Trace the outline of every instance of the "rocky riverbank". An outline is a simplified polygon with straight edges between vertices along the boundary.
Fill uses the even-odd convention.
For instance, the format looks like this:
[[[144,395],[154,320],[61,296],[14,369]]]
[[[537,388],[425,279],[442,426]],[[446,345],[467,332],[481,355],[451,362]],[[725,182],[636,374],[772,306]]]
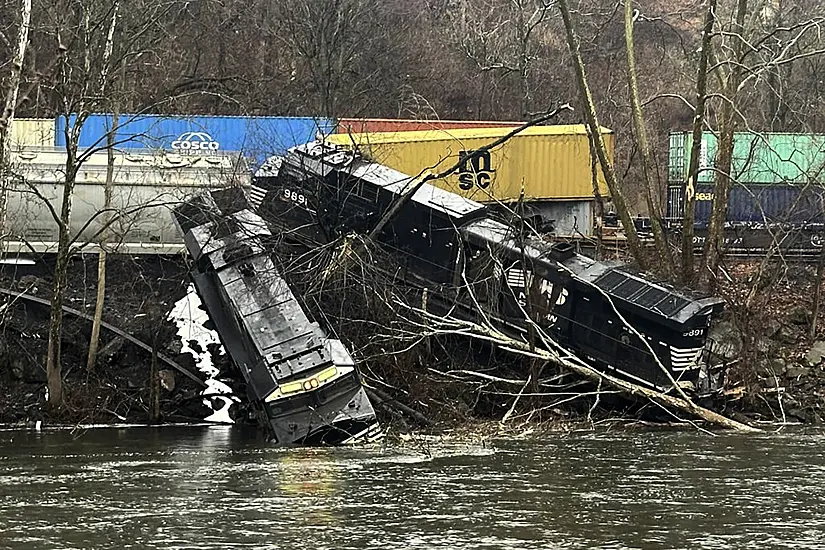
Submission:
[[[821,311],[814,320],[813,299],[816,282],[816,266],[778,263],[769,265],[754,261],[738,263],[729,267],[726,279],[719,288],[727,302],[726,313],[710,332],[715,341],[714,348],[730,361],[726,404],[729,409],[757,420],[821,423],[825,413],[825,316]],[[815,329],[811,335],[811,324],[815,321]]]
[[[149,375],[153,349],[204,380],[206,370],[214,380],[209,391],[165,363],[159,364],[163,422],[197,422],[206,419],[248,422],[244,403],[225,394],[243,395],[245,389],[213,338],[181,324],[181,309],[192,307],[185,300],[189,285],[184,257],[111,257],[109,261],[104,319],[151,347],[148,351],[109,331],[102,331],[99,357],[93,369],[86,368],[90,321],[67,313],[63,341],[63,366],[66,383],[66,407],[58,414],[50,414],[45,406],[45,372],[48,308],[22,299],[6,297],[0,341],[0,423],[139,423],[148,421]],[[825,319],[820,319],[813,338],[809,337],[814,270],[807,266],[761,267],[758,263],[739,263],[728,270],[730,277],[720,288],[729,305],[724,317],[713,328],[714,349],[729,361],[725,399],[717,404],[723,413],[747,419],[812,423],[822,423],[825,392]],[[402,356],[380,345],[364,346],[378,321],[374,308],[368,323],[335,326],[345,340],[354,340],[361,353],[366,381],[391,400],[378,408],[384,425],[406,429],[416,424],[403,413],[404,405],[439,425],[470,426],[481,420],[497,420],[507,414],[519,387],[509,383],[537,366],[503,353],[493,353],[458,338],[433,340]],[[592,395],[572,400],[526,397],[509,416],[520,422],[609,418],[638,412],[609,393],[596,398]],[[49,300],[51,264],[41,261],[32,265],[2,266],[1,287]],[[77,258],[71,266],[67,306],[89,315],[93,314],[98,260],[93,256]],[[559,373],[556,384],[565,393],[594,391]],[[352,305],[330,301],[324,307],[348,312],[346,317],[358,316]],[[466,374],[471,371],[489,375],[490,379]],[[363,332],[347,334],[347,326]],[[546,369],[541,376],[553,376]]]
[[[101,331],[98,359],[92,370],[86,367],[91,328],[89,320],[70,313],[65,314],[62,350],[65,385],[65,408],[59,413],[51,414],[46,407],[45,359],[48,335],[48,306],[7,295],[2,317],[2,337],[0,341],[0,423],[34,422],[83,423],[144,422],[148,421],[149,375],[153,348],[188,370],[196,372],[193,355],[182,352],[182,344],[176,335],[177,326],[166,318],[172,306],[185,293],[187,283],[185,266],[179,258],[142,258],[138,260],[129,257],[113,256],[109,259],[107,274],[107,295],[103,319],[146,344],[150,350],[142,349],[123,337],[105,329]],[[163,421],[200,421],[210,413],[200,394],[202,389],[198,384],[160,360],[161,412]],[[50,276],[53,267],[49,261],[39,261],[31,265],[4,265],[0,275],[0,286],[11,291],[49,300],[51,291]],[[84,314],[93,315],[97,281],[97,256],[84,256],[75,258],[70,268],[66,306]]]

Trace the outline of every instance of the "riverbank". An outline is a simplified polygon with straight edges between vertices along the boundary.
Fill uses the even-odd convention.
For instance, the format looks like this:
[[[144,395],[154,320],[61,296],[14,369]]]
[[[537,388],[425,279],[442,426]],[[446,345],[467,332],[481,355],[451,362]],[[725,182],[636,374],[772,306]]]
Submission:
[[[50,412],[46,406],[46,375],[44,367],[48,334],[48,307],[17,298],[7,298],[9,305],[3,311],[3,332],[0,341],[0,362],[4,367],[0,376],[0,422],[95,423],[125,422],[124,423],[148,422],[149,376],[153,348],[187,370],[196,372],[193,355],[181,353],[182,344],[176,337],[176,326],[165,318],[174,302],[184,293],[187,284],[185,266],[180,258],[110,256],[107,271],[107,291],[103,319],[147,345],[148,351],[105,329],[101,331],[98,358],[93,368],[87,368],[88,345],[91,337],[91,322],[74,314],[65,313],[62,346],[65,406],[59,413]],[[183,422],[202,421],[209,409],[203,402],[200,385],[159,360],[159,376],[162,388],[160,401],[162,421]],[[70,267],[66,305],[82,314],[93,315],[97,282],[97,256],[75,257]],[[0,275],[0,284],[3,288],[50,300],[52,264],[47,260],[30,265],[4,265]]]
[[[151,348],[203,379],[200,369],[207,364],[221,391],[204,398],[203,387],[166,364],[160,364],[162,422],[201,422],[223,407],[228,421],[250,422],[242,400],[229,404],[225,392],[244,395],[244,388],[219,346],[183,330],[170,313],[186,295],[189,285],[184,257],[110,257],[104,319],[148,345],[149,352],[106,330],[102,331],[99,357],[94,369],[86,369],[90,322],[70,314],[65,317],[63,348],[66,407],[56,415],[46,409],[44,358],[46,350],[48,310],[18,298],[3,310],[3,329],[0,350],[0,423],[33,426],[39,421],[49,424],[147,423]],[[616,418],[674,420],[652,407],[634,405],[606,389],[583,384],[571,376],[463,338],[436,337],[400,354],[409,344],[375,339],[376,326],[389,326],[394,320],[381,318],[376,309],[357,310],[353,301],[331,299],[323,304],[325,311],[347,313],[328,317],[340,335],[357,349],[365,381],[389,399],[377,406],[383,427],[400,434],[425,427],[491,433],[495,430],[550,430],[570,422],[609,422]],[[741,261],[727,271],[731,278],[719,288],[728,304],[725,316],[712,329],[716,349],[730,361],[725,398],[713,404],[721,412],[743,420],[822,423],[825,391],[825,319],[820,318],[813,340],[808,335],[814,268],[805,266],[767,267]],[[67,305],[83,313],[93,314],[97,280],[97,258],[79,257],[71,264]],[[25,266],[2,266],[0,287],[49,299],[51,264],[42,262]],[[524,373],[538,373],[554,383],[522,392]],[[419,419],[404,413],[404,406],[418,413]]]
[[[728,371],[727,408],[757,420],[792,421],[814,424],[822,423],[825,416],[825,314],[820,310],[814,319],[813,300],[817,282],[815,264],[749,261],[729,264],[719,288],[720,294],[727,302],[725,314],[713,328],[710,335],[716,341],[715,348],[732,363]],[[813,321],[816,329],[810,332]]]

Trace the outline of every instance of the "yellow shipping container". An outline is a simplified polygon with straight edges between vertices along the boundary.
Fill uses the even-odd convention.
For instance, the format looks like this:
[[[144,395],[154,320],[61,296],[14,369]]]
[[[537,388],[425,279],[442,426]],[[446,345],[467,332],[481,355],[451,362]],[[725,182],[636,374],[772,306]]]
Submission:
[[[10,134],[10,141],[13,146],[42,146],[51,147],[55,145],[55,119],[19,118],[21,119],[14,118],[12,124]]]
[[[375,161],[410,175],[444,171],[464,158],[457,173],[432,183],[438,186],[480,202],[502,201],[509,202],[518,200],[523,186],[525,201],[547,201],[593,199],[593,192],[589,141],[584,125],[553,125],[528,128],[488,153],[469,160],[466,155],[508,134],[512,128],[484,128],[353,134],[335,134],[328,137],[326,142],[349,147],[356,146]],[[613,157],[614,135],[610,129],[602,128],[611,161]],[[603,197],[609,195],[603,175],[600,168],[598,174],[599,190]]]

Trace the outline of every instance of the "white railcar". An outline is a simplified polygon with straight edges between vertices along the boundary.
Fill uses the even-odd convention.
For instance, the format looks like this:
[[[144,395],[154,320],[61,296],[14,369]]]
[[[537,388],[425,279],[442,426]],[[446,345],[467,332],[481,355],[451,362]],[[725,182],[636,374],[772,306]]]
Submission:
[[[209,155],[184,155],[161,151],[133,150],[115,152],[113,166],[113,190],[110,210],[104,209],[104,195],[108,158],[105,150],[88,155],[77,175],[73,198],[70,232],[84,252],[95,251],[102,245],[109,251],[133,254],[168,254],[183,251],[183,242],[173,222],[171,210],[196,194],[205,190],[232,187],[249,187],[251,180],[249,167],[241,155],[229,152],[215,152]],[[9,169],[4,177],[5,207],[2,223],[3,249],[6,254],[33,252],[44,253],[57,251],[58,225],[53,215],[61,210],[66,168],[66,149],[51,147],[23,147],[12,150]]]

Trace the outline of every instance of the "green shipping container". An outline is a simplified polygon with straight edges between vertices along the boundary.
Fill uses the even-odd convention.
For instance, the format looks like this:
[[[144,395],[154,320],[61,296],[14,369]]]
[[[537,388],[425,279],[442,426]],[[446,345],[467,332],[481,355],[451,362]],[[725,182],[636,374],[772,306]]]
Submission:
[[[731,173],[737,182],[744,184],[792,184],[819,183],[825,181],[825,134],[756,133],[738,132],[734,136],[734,149]],[[681,184],[686,178],[692,141],[692,132],[682,132],[670,134],[668,179],[671,185]],[[717,136],[703,132],[699,164],[698,183],[715,183],[715,163],[718,147]]]

